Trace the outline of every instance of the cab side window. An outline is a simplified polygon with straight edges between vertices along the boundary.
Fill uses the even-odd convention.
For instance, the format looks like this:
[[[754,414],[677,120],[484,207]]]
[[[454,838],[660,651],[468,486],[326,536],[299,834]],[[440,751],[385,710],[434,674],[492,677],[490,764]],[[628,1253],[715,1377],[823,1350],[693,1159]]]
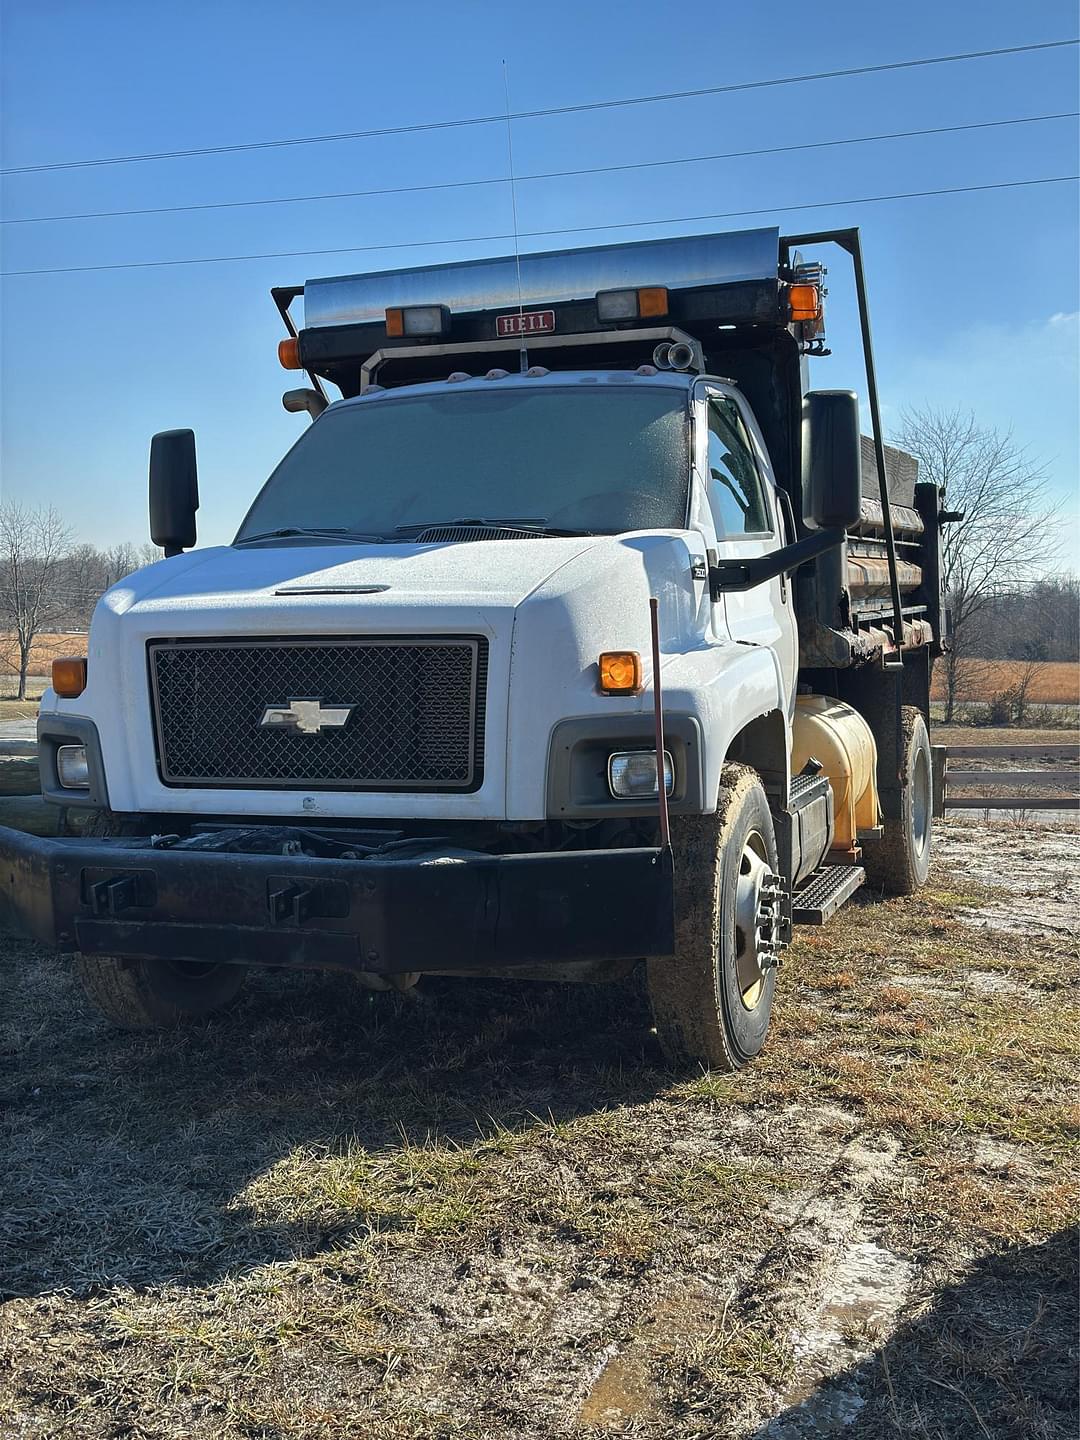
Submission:
[[[715,397],[708,400],[708,443],[709,496],[719,539],[767,532],[772,529],[762,481],[745,426],[734,403],[726,398]]]

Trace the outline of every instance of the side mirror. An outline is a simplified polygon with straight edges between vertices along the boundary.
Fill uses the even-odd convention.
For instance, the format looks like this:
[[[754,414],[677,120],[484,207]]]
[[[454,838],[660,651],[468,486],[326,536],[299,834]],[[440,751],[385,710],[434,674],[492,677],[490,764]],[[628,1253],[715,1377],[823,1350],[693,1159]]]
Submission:
[[[807,527],[814,530],[847,529],[859,522],[861,510],[861,453],[858,402],[856,394],[850,391],[814,391],[805,396],[803,416],[803,469],[802,480],[803,518]]]
[[[152,437],[149,467],[149,506],[150,532],[153,543],[163,548],[166,557],[176,555],[196,544],[196,512],[199,505],[194,431],[187,429],[159,432]]]

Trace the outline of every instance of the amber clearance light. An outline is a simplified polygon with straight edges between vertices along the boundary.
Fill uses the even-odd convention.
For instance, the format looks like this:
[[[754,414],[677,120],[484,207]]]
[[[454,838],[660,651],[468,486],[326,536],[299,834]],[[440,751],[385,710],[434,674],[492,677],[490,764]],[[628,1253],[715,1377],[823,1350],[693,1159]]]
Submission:
[[[297,337],[290,337],[281,340],[278,345],[278,354],[279,362],[283,368],[290,370],[297,370],[302,368],[299,352],[299,343]]]
[[[811,284],[792,284],[789,289],[788,296],[792,322],[812,322],[821,316],[821,296],[818,286]]]
[[[598,661],[599,678],[599,687],[602,693],[607,695],[634,694],[639,692],[642,687],[641,657],[637,652],[602,652]]]
[[[51,672],[53,689],[57,695],[63,698],[76,698],[82,694],[87,685],[87,659],[80,657],[65,657],[53,659]]]

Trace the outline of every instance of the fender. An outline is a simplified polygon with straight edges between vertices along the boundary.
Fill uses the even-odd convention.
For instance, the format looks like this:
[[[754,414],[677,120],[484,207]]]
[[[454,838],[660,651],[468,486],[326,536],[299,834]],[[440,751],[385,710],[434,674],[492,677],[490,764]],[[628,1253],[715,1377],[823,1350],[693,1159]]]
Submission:
[[[663,672],[666,710],[696,714],[704,737],[704,794],[714,810],[719,796],[721,772],[737,736],[754,722],[778,711],[784,724],[785,750],[785,800],[787,790],[786,775],[790,752],[789,722],[786,716],[773,650],[763,646],[729,642],[699,648],[682,655],[665,657]]]

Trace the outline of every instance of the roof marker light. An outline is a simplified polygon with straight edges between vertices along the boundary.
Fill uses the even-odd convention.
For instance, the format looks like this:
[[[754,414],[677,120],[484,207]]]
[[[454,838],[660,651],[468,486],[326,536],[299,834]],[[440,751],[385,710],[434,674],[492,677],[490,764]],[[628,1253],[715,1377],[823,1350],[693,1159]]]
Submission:
[[[385,310],[387,338],[418,337],[443,337],[449,332],[450,314],[448,308],[442,305],[426,305],[428,306],[394,307]]]
[[[669,309],[668,290],[664,287],[646,287],[637,289],[614,290],[597,293],[596,298],[598,320],[605,322],[667,316]]]

